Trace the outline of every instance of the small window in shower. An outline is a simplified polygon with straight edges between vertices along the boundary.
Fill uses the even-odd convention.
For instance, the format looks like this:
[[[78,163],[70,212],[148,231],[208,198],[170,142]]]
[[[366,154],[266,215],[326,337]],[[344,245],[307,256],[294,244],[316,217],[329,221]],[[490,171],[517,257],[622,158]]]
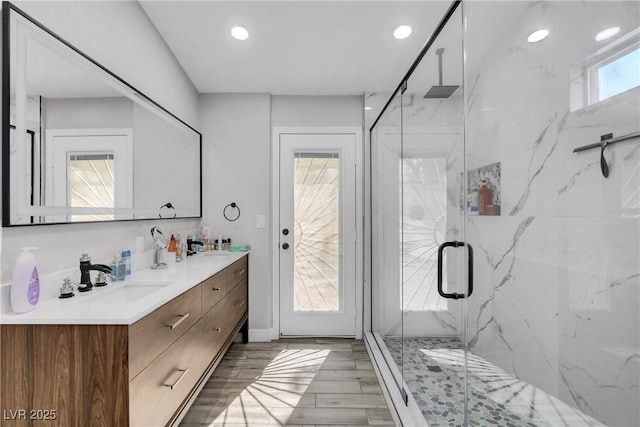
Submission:
[[[640,86],[640,48],[625,51],[594,67],[593,66],[591,79],[593,88],[593,102],[598,102],[609,98]]]
[[[600,48],[570,68],[570,111],[576,111],[617,96],[625,97],[627,93],[640,87],[640,29],[636,29],[613,41],[606,46]],[[629,96],[638,96],[633,94]]]

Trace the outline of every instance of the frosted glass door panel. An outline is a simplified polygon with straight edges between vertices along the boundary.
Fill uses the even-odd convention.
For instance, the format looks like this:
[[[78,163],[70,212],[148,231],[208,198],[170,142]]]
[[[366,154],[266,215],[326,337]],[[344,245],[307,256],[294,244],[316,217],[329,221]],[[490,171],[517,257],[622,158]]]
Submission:
[[[339,255],[340,239],[339,227],[340,211],[340,161],[338,153],[294,153],[294,219],[295,223],[294,242],[294,311],[320,310],[335,311],[339,309],[340,281],[340,259]]]

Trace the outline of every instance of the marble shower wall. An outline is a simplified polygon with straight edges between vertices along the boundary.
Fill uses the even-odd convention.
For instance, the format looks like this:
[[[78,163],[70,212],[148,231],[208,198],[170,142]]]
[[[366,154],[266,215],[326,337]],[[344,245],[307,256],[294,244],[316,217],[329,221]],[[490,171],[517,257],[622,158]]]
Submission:
[[[640,130],[640,92],[637,88],[581,109],[570,108],[570,80],[584,61],[615,39],[595,42],[595,33],[613,25],[621,27],[619,38],[639,28],[640,4],[622,1],[590,2],[524,2],[515,19],[503,21],[502,28],[483,28],[483,16],[502,13],[504,2],[465,2],[464,9],[467,24],[465,77],[467,170],[501,161],[502,175],[501,216],[471,216],[467,222],[467,239],[475,248],[475,292],[468,302],[468,343],[470,350],[513,375],[540,388],[606,424],[620,426],[640,425],[640,342],[640,141],[621,142],[606,150],[611,175],[605,180],[600,170],[598,149],[573,154],[573,148],[600,141],[600,135],[612,132],[615,137]],[[538,43],[527,43],[528,34],[541,27],[551,30],[548,38]]]

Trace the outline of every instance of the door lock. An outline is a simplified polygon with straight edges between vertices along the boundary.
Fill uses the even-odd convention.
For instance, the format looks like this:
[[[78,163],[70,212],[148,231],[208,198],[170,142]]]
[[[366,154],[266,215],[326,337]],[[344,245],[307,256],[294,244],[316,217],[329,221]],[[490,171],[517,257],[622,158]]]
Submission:
[[[287,235],[289,234],[289,230],[286,228],[282,230],[282,234],[286,236]]]

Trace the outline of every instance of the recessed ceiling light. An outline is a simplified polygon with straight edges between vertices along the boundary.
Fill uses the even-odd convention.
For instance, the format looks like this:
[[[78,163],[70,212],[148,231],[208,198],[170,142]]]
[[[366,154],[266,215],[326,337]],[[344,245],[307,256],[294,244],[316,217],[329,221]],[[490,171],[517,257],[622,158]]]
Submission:
[[[620,27],[612,27],[603,30],[598,33],[595,37],[596,42],[597,41],[602,41],[614,36],[615,35],[620,32]]]
[[[540,29],[530,34],[527,39],[528,42],[533,43],[538,42],[546,38],[549,34],[549,30],[545,29]]]
[[[365,105],[364,110],[371,110],[372,108],[373,107],[366,106]]]
[[[406,25],[401,25],[403,26],[400,26],[395,29],[393,34],[396,39],[403,39],[408,38],[412,31],[412,29],[410,26]]]
[[[244,27],[236,26],[231,29],[231,33],[234,38],[238,40],[246,40],[249,36],[249,32]]]

